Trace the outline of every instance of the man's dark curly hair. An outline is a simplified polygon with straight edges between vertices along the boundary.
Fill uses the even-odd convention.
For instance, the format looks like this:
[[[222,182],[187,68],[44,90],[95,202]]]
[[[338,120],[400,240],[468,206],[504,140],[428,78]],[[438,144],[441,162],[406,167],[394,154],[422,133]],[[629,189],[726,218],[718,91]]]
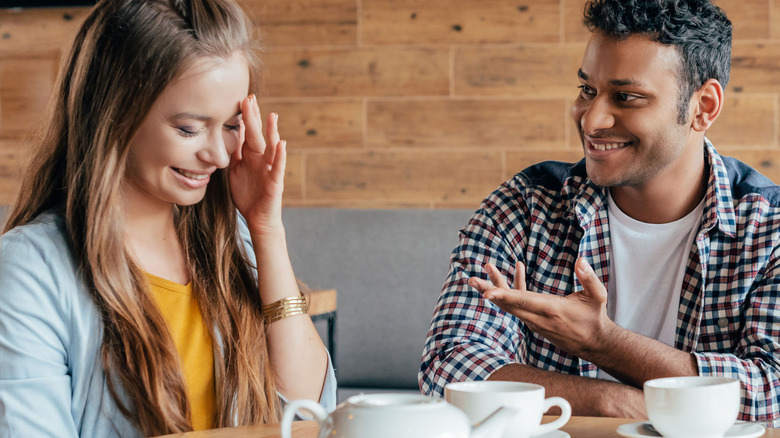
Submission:
[[[731,58],[732,24],[723,11],[708,0],[591,0],[585,5],[584,22],[589,29],[614,38],[623,39],[635,34],[640,34],[662,44],[675,46],[682,59],[678,76],[679,89],[678,112],[678,120],[681,124],[685,123],[688,104],[694,91],[698,89],[710,78],[716,79],[725,88],[729,80]]]

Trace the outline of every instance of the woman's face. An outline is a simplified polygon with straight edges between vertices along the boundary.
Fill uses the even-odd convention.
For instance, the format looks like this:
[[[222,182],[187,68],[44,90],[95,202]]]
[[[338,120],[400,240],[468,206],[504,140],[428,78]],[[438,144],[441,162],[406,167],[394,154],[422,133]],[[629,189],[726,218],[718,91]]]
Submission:
[[[236,52],[228,59],[208,58],[197,62],[167,87],[153,105],[131,141],[124,185],[128,204],[135,208],[170,208],[172,204],[191,205],[203,200],[212,172],[228,166],[231,154],[240,146],[240,102],[246,97],[249,86],[249,76],[247,63],[242,53]]]

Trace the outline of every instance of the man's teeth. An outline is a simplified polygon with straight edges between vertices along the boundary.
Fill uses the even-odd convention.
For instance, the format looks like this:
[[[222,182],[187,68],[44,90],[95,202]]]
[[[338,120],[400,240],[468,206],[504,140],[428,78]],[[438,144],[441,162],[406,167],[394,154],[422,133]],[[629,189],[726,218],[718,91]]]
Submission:
[[[626,145],[626,143],[611,143],[607,144],[592,144],[593,148],[597,150],[602,151],[620,148]]]
[[[179,169],[177,169],[179,173],[188,178],[196,180],[201,180],[205,179],[209,177],[209,174],[197,174],[189,172],[185,170]]]

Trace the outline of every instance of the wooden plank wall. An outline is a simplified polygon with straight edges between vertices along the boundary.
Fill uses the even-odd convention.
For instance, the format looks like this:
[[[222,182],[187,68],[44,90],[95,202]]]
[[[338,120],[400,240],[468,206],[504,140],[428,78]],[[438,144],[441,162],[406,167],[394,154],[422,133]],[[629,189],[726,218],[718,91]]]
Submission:
[[[496,186],[527,165],[545,159],[578,160],[582,154],[568,112],[578,84],[575,74],[589,33],[581,24],[582,0],[240,0],[264,36],[266,73],[261,100],[262,110],[279,112],[281,129],[290,149],[285,205],[291,206],[325,206],[375,208],[473,208]],[[721,152],[739,157],[780,183],[780,0],[719,0],[735,24],[734,62],[724,113],[709,134]],[[60,53],[86,14],[86,9],[0,11],[0,204],[11,202],[19,180],[19,170],[32,144],[30,132],[39,126],[41,111],[50,94]]]

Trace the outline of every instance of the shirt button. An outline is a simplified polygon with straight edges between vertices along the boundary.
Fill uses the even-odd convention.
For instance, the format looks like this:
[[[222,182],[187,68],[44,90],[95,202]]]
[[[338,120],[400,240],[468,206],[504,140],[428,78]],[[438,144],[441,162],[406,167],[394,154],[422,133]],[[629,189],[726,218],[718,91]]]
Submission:
[[[717,323],[720,328],[724,328],[724,329],[728,327],[729,323],[727,318],[719,318],[717,322]]]

